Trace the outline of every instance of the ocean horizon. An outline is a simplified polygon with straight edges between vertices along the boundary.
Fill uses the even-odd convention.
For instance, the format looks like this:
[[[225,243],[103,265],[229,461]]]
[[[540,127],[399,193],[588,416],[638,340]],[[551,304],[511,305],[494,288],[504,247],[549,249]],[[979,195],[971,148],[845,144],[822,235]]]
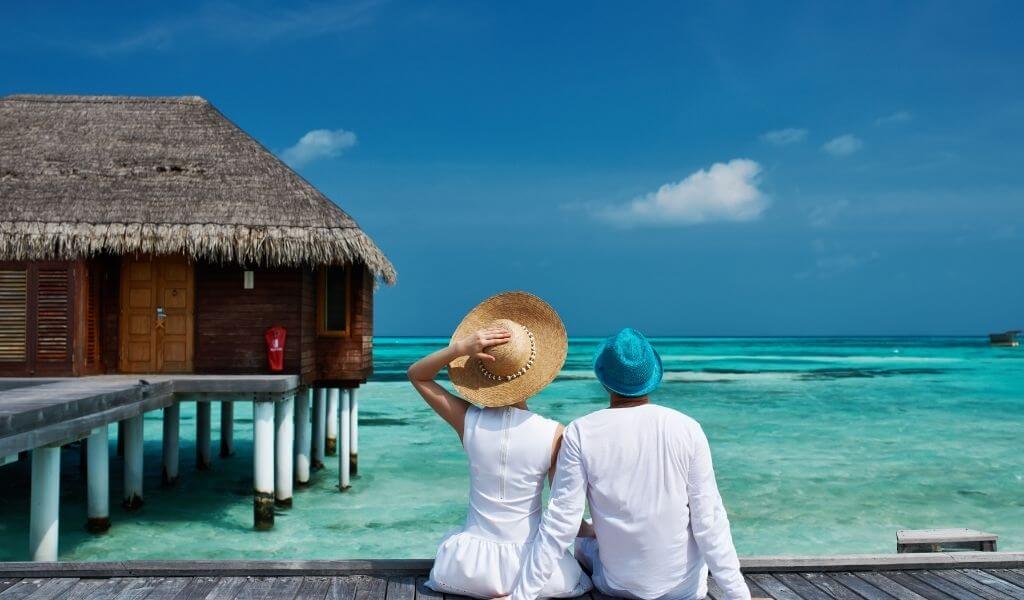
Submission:
[[[718,479],[740,555],[893,553],[897,529],[967,527],[997,533],[1001,550],[1024,550],[1024,459],[1019,435],[1024,421],[1024,350],[992,347],[980,336],[796,336],[792,337],[653,337],[666,367],[664,382],[651,399],[698,419],[710,439]],[[251,404],[236,405],[236,456],[215,459],[211,472],[194,470],[194,404],[182,404],[181,483],[174,489],[160,488],[160,411],[145,416],[145,507],[128,513],[112,502],[112,530],[103,536],[85,533],[85,484],[75,450],[62,452],[61,560],[280,558],[383,558],[430,557],[444,533],[463,524],[468,486],[465,458],[455,434],[424,403],[405,380],[405,369],[417,358],[448,342],[441,337],[375,338],[373,378],[360,389],[360,473],[347,493],[337,493],[337,460],[329,457],[326,469],[315,473],[311,487],[297,490],[293,508],[279,511],[273,531],[252,531]],[[529,402],[532,410],[564,422],[607,406],[607,397],[589,367],[598,338],[573,338],[564,370],[552,384]],[[0,498],[0,560],[26,559],[29,468],[24,462],[3,467],[11,490]],[[114,457],[111,427],[111,498],[121,497],[121,460]]]

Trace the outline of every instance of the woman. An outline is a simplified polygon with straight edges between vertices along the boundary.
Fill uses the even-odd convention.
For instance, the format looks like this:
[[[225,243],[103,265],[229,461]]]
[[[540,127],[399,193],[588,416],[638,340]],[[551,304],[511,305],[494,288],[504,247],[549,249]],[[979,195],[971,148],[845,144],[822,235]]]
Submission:
[[[457,328],[450,345],[419,360],[407,370],[411,383],[436,413],[451,425],[462,441],[470,466],[469,510],[464,528],[441,541],[427,585],[436,591],[488,599],[504,596],[513,588],[525,551],[536,533],[541,515],[541,497],[545,477],[553,477],[563,426],[529,411],[526,401],[554,379],[565,360],[568,345],[565,330],[555,311],[538,297],[522,292],[508,292],[489,298],[472,310]],[[575,597],[591,589],[591,582],[570,554],[564,554],[541,594],[545,597]],[[452,384],[468,401],[450,393],[433,380],[447,364]]]

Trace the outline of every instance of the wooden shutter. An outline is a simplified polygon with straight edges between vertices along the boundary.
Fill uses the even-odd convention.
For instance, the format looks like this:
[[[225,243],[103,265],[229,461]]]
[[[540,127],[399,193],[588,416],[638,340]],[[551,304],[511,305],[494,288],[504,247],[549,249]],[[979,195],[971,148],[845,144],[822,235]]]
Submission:
[[[27,347],[27,309],[28,289],[27,272],[23,270],[0,270],[0,362],[13,362],[22,363],[26,361]]]
[[[70,359],[71,323],[71,297],[69,270],[66,266],[57,268],[40,268],[38,275],[37,343],[35,359],[39,362],[65,362]]]
[[[90,267],[87,274],[83,279],[84,311],[84,366],[91,371],[99,368],[101,359],[100,328],[99,316],[101,299],[100,295],[101,287],[99,279],[100,273],[98,268]]]

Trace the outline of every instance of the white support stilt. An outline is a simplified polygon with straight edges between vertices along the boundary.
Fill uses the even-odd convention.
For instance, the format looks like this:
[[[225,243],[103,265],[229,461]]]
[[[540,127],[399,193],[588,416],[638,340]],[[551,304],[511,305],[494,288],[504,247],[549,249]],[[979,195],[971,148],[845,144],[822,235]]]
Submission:
[[[143,503],[143,415],[140,414],[124,420],[124,473],[124,505],[126,509],[133,510],[141,507]]]
[[[33,561],[56,561],[58,556],[59,503],[60,485],[60,446],[35,448],[32,452],[31,477],[31,501],[29,543],[30,554]]]
[[[208,470],[212,467],[211,454],[211,403],[207,400],[196,401],[196,466],[198,470]]]
[[[275,404],[276,467],[275,482],[275,502],[278,507],[292,507],[294,472],[294,395],[290,395]]]
[[[274,526],[274,417],[275,413],[274,402],[259,396],[254,402],[253,433],[254,486],[254,525],[257,530],[268,530]]]
[[[344,491],[350,487],[350,447],[349,443],[351,438],[350,409],[350,397],[349,390],[340,390],[339,432],[341,432],[339,439],[340,445],[338,453],[339,461],[339,490]]]
[[[334,456],[337,452],[338,431],[339,421],[339,404],[340,390],[337,388],[328,388],[327,393],[326,437],[325,448],[325,454],[329,456]]]
[[[351,424],[350,447],[350,472],[352,476],[358,475],[358,392],[358,388],[353,388],[349,390],[350,398],[350,416]]]
[[[311,468],[314,470],[319,470],[324,468],[326,430],[326,403],[327,391],[324,387],[315,389],[312,411],[311,459]]]
[[[102,425],[92,431],[86,442],[87,452],[87,520],[86,529],[93,533],[101,533],[107,531],[110,527],[109,492],[109,466],[108,425]]]
[[[164,486],[172,486],[177,483],[179,472],[179,460],[180,438],[179,434],[180,420],[180,403],[176,401],[163,409],[163,434],[162,443],[163,457],[162,480]]]
[[[233,423],[234,405],[233,401],[227,400],[220,403],[221,408],[220,417],[220,457],[229,457],[234,454],[233,439]]]
[[[295,448],[295,474],[296,484],[301,487],[309,484],[310,477],[311,435],[310,410],[310,400],[312,396],[312,389],[308,388],[296,394],[295,403],[295,435],[296,441]]]

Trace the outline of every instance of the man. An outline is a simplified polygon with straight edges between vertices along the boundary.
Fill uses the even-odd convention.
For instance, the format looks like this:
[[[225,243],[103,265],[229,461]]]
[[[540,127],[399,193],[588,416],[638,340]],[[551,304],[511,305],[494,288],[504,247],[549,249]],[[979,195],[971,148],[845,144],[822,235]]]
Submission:
[[[740,571],[726,514],[716,484],[707,440],[698,422],[677,411],[649,403],[648,396],[659,384],[663,375],[660,357],[642,334],[626,328],[603,343],[593,364],[598,379],[610,393],[610,407],[575,420],[565,429],[549,506],[510,596],[512,600],[535,600],[557,561],[576,537],[575,556],[592,573],[595,586],[606,595],[645,600],[702,598],[706,594],[708,566],[729,600],[747,600],[751,597]],[[586,498],[589,502],[593,525],[581,524]]]

